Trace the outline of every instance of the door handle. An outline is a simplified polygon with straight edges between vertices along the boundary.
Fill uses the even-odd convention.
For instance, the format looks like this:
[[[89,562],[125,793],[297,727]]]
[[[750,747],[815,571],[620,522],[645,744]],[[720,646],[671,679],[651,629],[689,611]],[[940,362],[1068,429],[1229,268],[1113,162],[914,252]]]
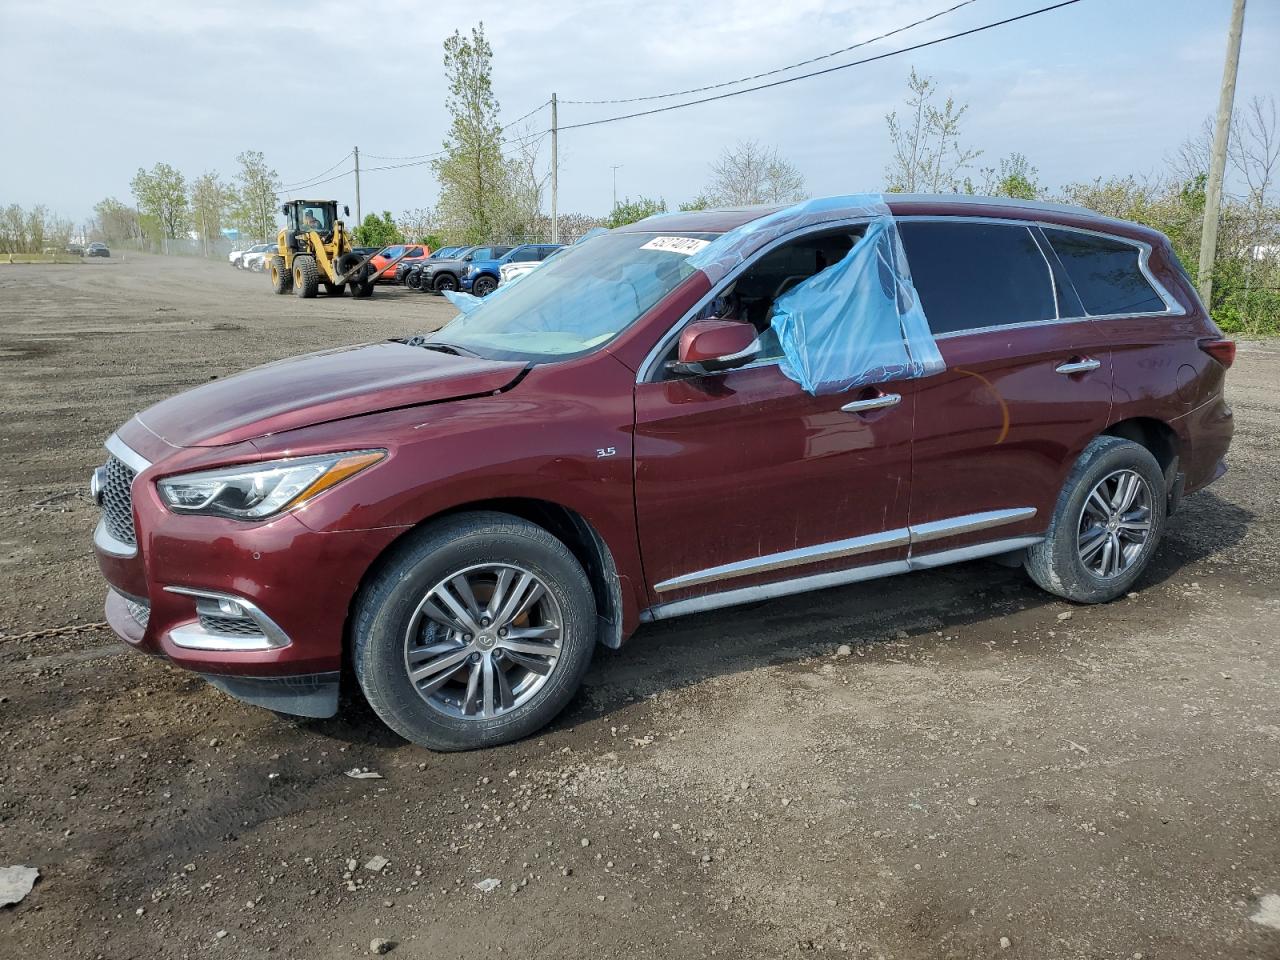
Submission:
[[[897,394],[883,394],[869,398],[855,401],[842,406],[841,411],[851,413],[862,413],[896,406],[901,400],[901,396]]]
[[[1055,372],[1059,374],[1068,375],[1089,372],[1099,369],[1102,363],[1099,360],[1091,358],[1074,360],[1063,363],[1056,367]]]

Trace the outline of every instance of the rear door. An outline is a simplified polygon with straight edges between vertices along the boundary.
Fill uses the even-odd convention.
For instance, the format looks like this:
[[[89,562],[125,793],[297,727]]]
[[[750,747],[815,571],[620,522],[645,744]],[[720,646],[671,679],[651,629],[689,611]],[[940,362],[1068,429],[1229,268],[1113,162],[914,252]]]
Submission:
[[[1007,221],[951,219],[904,219],[899,227],[916,287],[946,366],[945,372],[920,381],[915,422],[910,517],[913,557],[1043,533],[1068,472],[1085,445],[1107,426],[1112,396],[1111,352],[1100,326],[1084,316],[1079,302],[1035,224]]]

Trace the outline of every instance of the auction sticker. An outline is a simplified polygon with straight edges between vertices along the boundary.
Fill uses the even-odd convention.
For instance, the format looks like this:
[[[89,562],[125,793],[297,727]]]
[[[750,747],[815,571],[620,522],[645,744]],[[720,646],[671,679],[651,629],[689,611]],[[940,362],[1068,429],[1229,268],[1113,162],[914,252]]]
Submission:
[[[674,253],[686,256],[694,254],[709,245],[710,241],[696,238],[672,236],[659,236],[644,244],[640,249],[645,250],[654,250]]]

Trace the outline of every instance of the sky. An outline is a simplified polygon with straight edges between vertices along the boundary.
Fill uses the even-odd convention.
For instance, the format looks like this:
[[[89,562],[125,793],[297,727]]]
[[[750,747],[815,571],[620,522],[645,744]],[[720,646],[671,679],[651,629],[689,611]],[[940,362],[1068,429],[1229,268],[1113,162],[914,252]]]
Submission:
[[[210,170],[231,177],[237,152],[260,149],[287,185],[348,170],[343,154],[360,147],[362,209],[399,212],[433,205],[438,190],[428,164],[371,171],[440,149],[448,127],[441,43],[454,29],[469,30],[482,16],[493,48],[493,84],[506,122],[559,94],[561,126],[682,101],[680,97],[633,105],[587,105],[568,102],[646,96],[697,87],[771,70],[861,41],[954,5],[959,0],[805,0],[521,2],[504,4],[242,0],[0,0],[0,55],[7,90],[0,104],[0,204],[43,205],[78,223],[107,195],[131,202],[129,183],[136,170],[163,160],[193,177]],[[968,106],[963,129],[965,144],[985,151],[976,166],[993,165],[1013,150],[1027,155],[1049,187],[1116,174],[1150,174],[1216,110],[1231,0],[1082,0],[1074,5],[996,29],[831,74],[698,106],[560,133],[560,212],[608,213],[616,166],[618,197],[661,197],[673,206],[700,193],[717,153],[743,139],[774,146],[801,171],[812,196],[879,189],[890,151],[884,115],[902,104],[911,67],[934,78],[943,92]],[[1280,1],[1249,0],[1236,99],[1280,94]],[[924,26],[814,66],[821,68],[911,45],[1048,5],[1053,0],[977,0]],[[352,175],[300,191],[356,206]],[[515,130],[535,133],[551,124],[545,107]]]

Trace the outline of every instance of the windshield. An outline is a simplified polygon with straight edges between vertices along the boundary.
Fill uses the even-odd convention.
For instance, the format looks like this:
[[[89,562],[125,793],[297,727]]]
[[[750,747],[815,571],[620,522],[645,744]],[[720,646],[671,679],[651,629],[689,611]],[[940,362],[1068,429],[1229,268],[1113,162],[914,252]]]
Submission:
[[[715,234],[666,235],[628,232],[600,235],[568,249],[509,287],[505,286],[428,338],[429,342],[451,345],[490,359],[554,360],[594,350],[615,337],[697,270],[687,262],[689,255],[706,246]]]

